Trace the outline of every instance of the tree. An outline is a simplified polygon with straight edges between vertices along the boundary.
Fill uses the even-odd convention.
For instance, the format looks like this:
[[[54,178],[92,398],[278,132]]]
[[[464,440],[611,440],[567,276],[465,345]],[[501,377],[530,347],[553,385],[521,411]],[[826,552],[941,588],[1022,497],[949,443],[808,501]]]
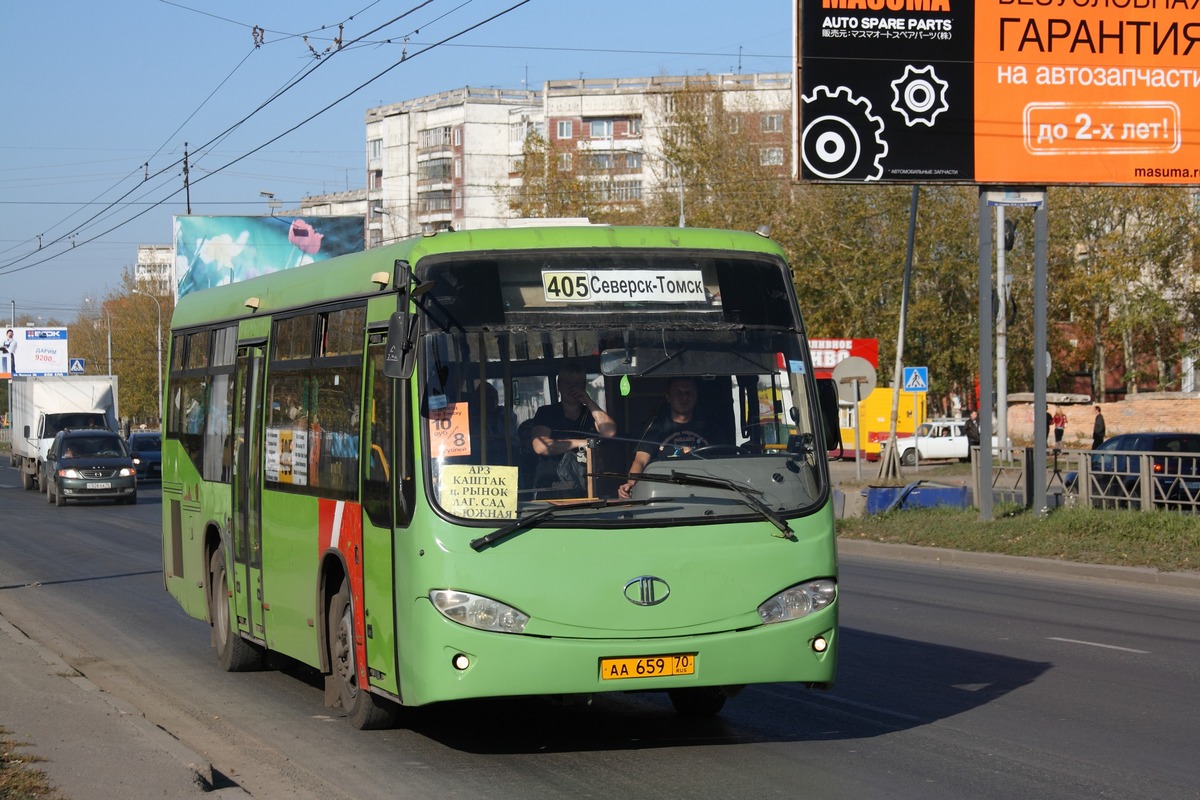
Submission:
[[[1162,389],[1173,383],[1168,365],[1185,354],[1181,331],[1193,329],[1200,318],[1200,289],[1196,277],[1196,235],[1191,196],[1186,190],[1163,187],[1072,187],[1058,189],[1051,195],[1050,272],[1055,310],[1060,319],[1075,320],[1090,350],[1092,382],[1097,396],[1104,393],[1110,350],[1119,350],[1124,369],[1126,392],[1136,392],[1143,384]]]
[[[84,301],[75,320],[68,328],[70,356],[85,358],[90,374],[105,374],[109,368],[107,355],[110,323],[112,348],[112,373],[118,377],[119,410],[122,416],[154,426],[159,423],[158,400],[159,396],[158,377],[159,354],[157,348],[159,338],[156,329],[160,315],[151,298],[160,303],[163,328],[161,339],[165,352],[169,340],[171,312],[173,308],[173,296],[152,294],[148,297],[142,296],[140,286],[135,280],[133,267],[129,267],[121,274],[121,288],[109,291],[99,303]],[[164,375],[168,368],[164,351],[162,365]]]

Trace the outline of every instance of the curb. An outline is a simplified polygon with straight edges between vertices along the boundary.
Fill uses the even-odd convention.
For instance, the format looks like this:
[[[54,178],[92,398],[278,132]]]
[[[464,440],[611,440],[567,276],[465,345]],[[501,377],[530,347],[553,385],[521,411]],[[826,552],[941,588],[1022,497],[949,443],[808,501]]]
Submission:
[[[915,545],[886,543],[838,537],[837,542],[838,554],[957,566],[1095,580],[1103,580],[1138,586],[1200,592],[1200,572],[1161,572],[1153,568],[1116,566],[1065,561],[1055,559],[973,552]]]

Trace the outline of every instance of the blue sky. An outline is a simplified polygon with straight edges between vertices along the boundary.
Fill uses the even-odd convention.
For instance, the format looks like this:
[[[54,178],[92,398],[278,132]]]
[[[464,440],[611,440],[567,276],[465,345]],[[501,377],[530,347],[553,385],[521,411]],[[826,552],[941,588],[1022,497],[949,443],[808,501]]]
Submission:
[[[172,215],[186,213],[181,160],[188,144],[193,214],[268,214],[261,191],[270,191],[288,207],[306,195],[364,187],[364,112],[369,108],[464,86],[518,88],[579,76],[598,78],[731,72],[788,72],[792,56],[792,4],[787,0],[662,2],[522,0],[334,0],[324,3],[228,0],[66,0],[5,4],[5,45],[0,50],[0,97],[4,110],[0,140],[0,317],[21,316],[69,321],[87,297],[99,299],[118,285],[139,244],[170,244]],[[326,52],[340,27],[343,48]],[[262,45],[255,48],[253,27],[263,28]],[[474,27],[449,43],[437,43]]]

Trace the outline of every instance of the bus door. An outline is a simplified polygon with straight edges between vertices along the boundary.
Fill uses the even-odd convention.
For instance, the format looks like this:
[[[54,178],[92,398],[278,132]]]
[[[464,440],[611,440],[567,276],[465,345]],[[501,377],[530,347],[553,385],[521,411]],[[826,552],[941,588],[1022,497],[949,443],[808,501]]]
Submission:
[[[400,694],[397,653],[393,562],[395,527],[403,524],[402,515],[397,513],[395,502],[397,486],[403,466],[396,457],[396,401],[395,382],[383,374],[386,334],[373,331],[370,335],[365,384],[360,459],[362,487],[361,519],[363,554],[362,602],[357,607],[357,614],[369,608],[370,618],[355,619],[356,629],[365,645],[365,657],[356,661],[371,672],[370,683],[396,695]]]
[[[236,364],[236,403],[234,414],[235,453],[233,475],[233,545],[234,604],[238,629],[250,633],[255,639],[266,641],[265,623],[262,613],[262,537],[261,514],[262,459],[262,389],[265,364],[265,345],[239,346]]]

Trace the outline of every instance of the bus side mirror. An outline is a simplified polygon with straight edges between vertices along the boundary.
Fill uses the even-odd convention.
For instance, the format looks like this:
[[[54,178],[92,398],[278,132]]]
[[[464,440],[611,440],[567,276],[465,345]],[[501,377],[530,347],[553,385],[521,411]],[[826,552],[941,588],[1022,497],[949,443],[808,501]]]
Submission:
[[[407,310],[394,312],[390,318],[384,358],[383,371],[385,376],[392,379],[406,379],[411,377],[414,367],[415,342],[413,338],[415,318],[407,308],[408,298],[403,298]]]
[[[836,382],[831,378],[820,378],[816,381],[821,422],[822,420],[825,445],[827,449],[836,449],[836,445],[840,445],[841,437],[839,414],[839,400]]]

